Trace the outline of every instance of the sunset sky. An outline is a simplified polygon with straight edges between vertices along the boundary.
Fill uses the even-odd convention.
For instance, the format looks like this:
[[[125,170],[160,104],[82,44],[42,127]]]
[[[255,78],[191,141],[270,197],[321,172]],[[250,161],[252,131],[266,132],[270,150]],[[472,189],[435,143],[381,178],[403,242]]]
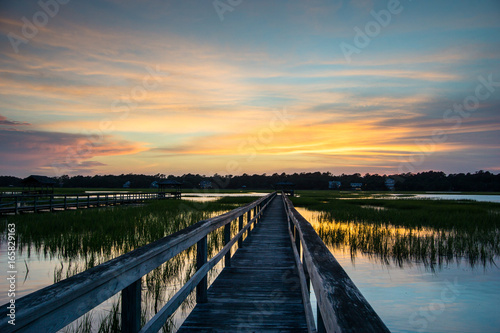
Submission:
[[[500,173],[500,1],[351,0],[267,1],[254,0],[108,1],[45,0],[39,1],[19,1],[0,2],[0,175],[26,176],[33,173],[52,176],[84,174],[159,173],[181,175],[185,173],[222,174],[329,171],[335,174],[361,172],[386,174],[438,170],[449,173],[485,170]]]

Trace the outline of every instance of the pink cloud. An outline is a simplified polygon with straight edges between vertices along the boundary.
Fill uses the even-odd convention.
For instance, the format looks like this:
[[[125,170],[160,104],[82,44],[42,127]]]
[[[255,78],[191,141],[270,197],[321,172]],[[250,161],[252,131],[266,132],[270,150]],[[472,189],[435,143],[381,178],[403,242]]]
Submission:
[[[91,159],[100,157],[133,154],[146,150],[141,143],[130,142],[110,135],[98,139],[79,134],[75,134],[56,132],[30,131],[0,129],[0,169],[2,173],[16,175],[25,175],[40,172],[50,175],[75,174],[80,172],[87,173],[94,172],[106,164]]]

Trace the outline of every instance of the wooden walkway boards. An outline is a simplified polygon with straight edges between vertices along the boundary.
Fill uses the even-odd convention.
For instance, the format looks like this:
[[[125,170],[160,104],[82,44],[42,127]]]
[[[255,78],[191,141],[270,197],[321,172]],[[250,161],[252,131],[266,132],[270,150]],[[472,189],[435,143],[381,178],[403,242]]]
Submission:
[[[216,279],[208,290],[208,303],[197,304],[178,332],[307,332],[306,321],[297,268],[295,264],[289,235],[287,227],[287,220],[281,197],[277,195],[266,211],[263,218],[243,243],[243,247],[237,250],[231,259],[231,267],[226,267]]]

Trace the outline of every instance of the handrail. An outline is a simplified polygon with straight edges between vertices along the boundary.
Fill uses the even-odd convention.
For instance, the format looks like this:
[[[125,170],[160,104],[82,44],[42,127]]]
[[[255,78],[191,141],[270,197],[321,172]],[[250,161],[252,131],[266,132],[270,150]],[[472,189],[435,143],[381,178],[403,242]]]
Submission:
[[[329,250],[308,221],[296,210],[288,197],[282,194],[286,212],[288,217],[290,232],[294,235],[295,243],[299,254],[302,246],[304,275],[310,279],[317,301],[318,310],[317,315],[318,320],[317,325],[318,332],[390,332],[386,326]]]
[[[42,210],[48,210],[52,211],[57,208],[78,208],[82,207],[110,205],[120,203],[129,203],[147,200],[151,200],[173,198],[180,198],[180,192],[173,192],[168,191],[164,192],[131,192],[125,193],[111,192],[80,194],[20,194],[3,196],[0,205],[0,213],[18,213],[28,211],[32,211],[36,212]],[[167,192],[171,196],[166,196]]]
[[[251,225],[259,220],[266,207],[277,193],[273,192],[253,202],[216,217],[201,221],[182,230],[76,275],[16,300],[16,326],[11,325],[3,320],[0,324],[0,332],[54,332],[64,327],[122,290],[122,332],[137,332],[140,328],[140,281],[142,277],[183,251],[197,244],[197,272],[152,320],[156,320],[143,328],[145,329],[161,323],[160,328],[165,323],[160,320],[168,318],[167,314],[176,310],[193,289],[197,288],[197,302],[206,302],[207,272],[226,255],[226,265],[230,260],[227,255],[231,247],[238,241],[245,231],[250,230]],[[232,240],[228,241],[220,252],[207,262],[207,234],[225,225],[225,231],[229,231],[230,223],[239,218],[239,232]],[[0,317],[7,318],[7,303],[0,308]],[[242,229],[243,214],[248,216],[247,225]],[[250,219],[252,210],[255,215]]]

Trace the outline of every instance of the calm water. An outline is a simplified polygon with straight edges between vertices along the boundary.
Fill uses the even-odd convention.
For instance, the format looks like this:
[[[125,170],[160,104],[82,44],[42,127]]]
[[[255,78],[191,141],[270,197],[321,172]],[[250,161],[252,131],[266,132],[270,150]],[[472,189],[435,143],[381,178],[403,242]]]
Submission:
[[[431,267],[429,264],[409,259],[402,262],[374,254],[355,251],[347,244],[329,245],[330,250],[391,331],[400,332],[500,332],[500,316],[498,316],[500,305],[500,270],[496,265],[500,258],[495,255],[494,259],[495,263],[484,265],[475,263],[474,267],[465,259],[454,259]],[[296,208],[318,231],[322,222],[321,212],[314,212],[301,208]],[[347,228],[356,229],[352,222]],[[428,233],[433,231],[429,229],[421,232]],[[399,228],[398,232],[405,232]]]
[[[462,194],[439,194],[427,193],[425,194],[416,194],[411,197],[414,198],[426,198],[430,199],[453,200],[472,200],[484,202],[495,202],[500,203],[500,195],[484,195]],[[394,196],[398,197],[398,194],[394,194]]]

